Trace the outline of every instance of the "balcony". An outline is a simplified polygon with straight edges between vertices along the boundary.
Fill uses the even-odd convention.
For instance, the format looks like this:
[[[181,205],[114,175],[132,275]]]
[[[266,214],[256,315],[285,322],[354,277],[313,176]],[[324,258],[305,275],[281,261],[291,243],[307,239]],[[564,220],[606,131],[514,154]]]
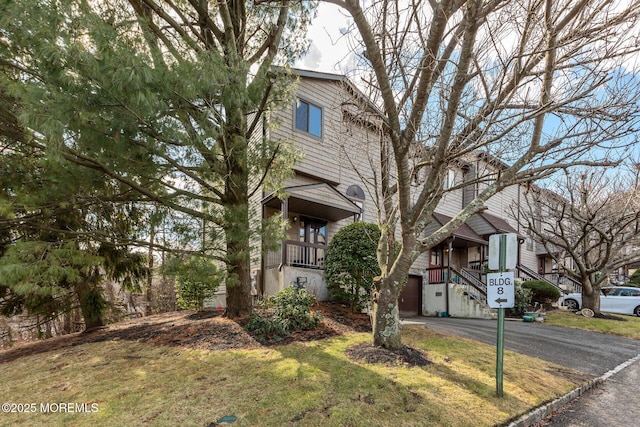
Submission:
[[[267,269],[276,268],[286,265],[294,267],[298,267],[314,269],[324,269],[325,252],[327,248],[324,244],[316,244],[301,242],[293,240],[286,240],[284,243],[284,250],[273,251],[268,253],[265,266]]]

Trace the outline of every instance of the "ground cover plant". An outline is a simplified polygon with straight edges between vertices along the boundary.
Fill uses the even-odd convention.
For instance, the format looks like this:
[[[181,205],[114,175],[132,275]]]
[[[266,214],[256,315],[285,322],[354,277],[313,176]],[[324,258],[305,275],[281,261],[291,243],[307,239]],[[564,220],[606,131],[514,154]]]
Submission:
[[[505,398],[495,397],[495,349],[490,346],[440,333],[421,327],[405,327],[402,339],[428,361],[420,367],[390,359],[383,363],[356,362],[350,357],[371,348],[369,332],[357,332],[350,324],[362,327],[370,322],[367,316],[357,318],[346,306],[318,305],[313,309],[324,313],[321,328],[288,337],[284,344],[263,346],[239,325],[215,312],[182,312],[148,317],[110,326],[92,334],[78,334],[20,346],[0,353],[0,394],[8,401],[41,403],[72,402],[96,404],[97,412],[79,413],[9,413],[0,415],[0,426],[19,425],[113,426],[146,424],[161,426],[189,425],[200,426],[216,425],[226,416],[237,417],[234,426],[298,425],[303,426],[491,426],[505,422],[535,406],[565,393],[589,378],[549,363],[507,351],[505,355]]]

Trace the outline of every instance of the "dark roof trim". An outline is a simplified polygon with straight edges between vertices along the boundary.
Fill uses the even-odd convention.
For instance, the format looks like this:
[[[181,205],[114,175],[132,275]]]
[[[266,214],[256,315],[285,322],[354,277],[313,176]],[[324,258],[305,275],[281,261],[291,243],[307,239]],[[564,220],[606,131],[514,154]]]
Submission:
[[[494,228],[495,228],[498,233],[513,233],[517,234],[519,238],[523,238],[526,236],[523,236],[505,220],[499,217],[485,212],[482,212],[478,214],[486,221]]]
[[[463,223],[453,234],[453,236],[476,243],[484,245],[488,245],[488,241],[484,239],[479,235],[467,224]],[[432,215],[435,220],[442,226],[449,222],[452,218],[443,214],[438,213],[434,212]]]

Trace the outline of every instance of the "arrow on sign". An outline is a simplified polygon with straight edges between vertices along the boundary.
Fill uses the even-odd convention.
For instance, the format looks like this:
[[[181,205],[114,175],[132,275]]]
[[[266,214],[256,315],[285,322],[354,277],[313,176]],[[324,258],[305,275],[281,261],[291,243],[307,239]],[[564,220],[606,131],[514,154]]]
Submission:
[[[505,299],[499,298],[494,301],[499,304],[504,303],[505,303],[509,300],[507,299]]]

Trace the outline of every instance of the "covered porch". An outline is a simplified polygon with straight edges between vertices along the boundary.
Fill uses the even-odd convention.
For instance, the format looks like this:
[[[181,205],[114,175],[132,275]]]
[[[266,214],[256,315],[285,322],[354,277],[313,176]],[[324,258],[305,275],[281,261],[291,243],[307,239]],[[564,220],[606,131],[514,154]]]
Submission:
[[[281,199],[274,194],[267,195],[262,201],[264,216],[280,215],[290,223],[286,239],[281,242],[278,249],[263,253],[261,262],[263,280],[260,287],[264,295],[271,295],[291,284],[304,287],[320,299],[328,299],[324,277],[324,267],[325,255],[330,238],[339,229],[340,224],[358,220],[363,212],[357,204],[360,194],[356,194],[353,200],[340,192],[329,183],[316,183],[298,186],[291,186],[284,189],[286,196]]]

